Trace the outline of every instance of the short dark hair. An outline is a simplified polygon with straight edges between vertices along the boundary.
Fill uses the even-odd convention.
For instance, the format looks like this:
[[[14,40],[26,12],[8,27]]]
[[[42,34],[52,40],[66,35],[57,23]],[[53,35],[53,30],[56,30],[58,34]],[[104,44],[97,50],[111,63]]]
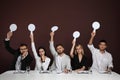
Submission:
[[[107,41],[105,40],[101,40],[100,39],[99,44],[102,42],[105,42],[103,43],[107,44]]]
[[[22,45],[21,43],[19,47],[25,46],[28,47],[28,45],[24,43],[22,43]]]
[[[45,57],[46,55],[46,49],[44,47],[40,46],[37,51],[38,51],[38,55],[40,58],[39,51],[41,49],[43,49],[45,52]]]
[[[64,46],[62,44],[58,44],[57,43],[56,48],[59,46],[63,46],[62,47]]]

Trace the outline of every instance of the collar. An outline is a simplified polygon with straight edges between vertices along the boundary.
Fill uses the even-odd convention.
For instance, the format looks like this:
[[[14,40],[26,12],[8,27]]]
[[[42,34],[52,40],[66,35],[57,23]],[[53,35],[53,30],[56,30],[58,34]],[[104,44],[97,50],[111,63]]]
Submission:
[[[104,53],[101,53],[100,49],[99,52],[102,54],[104,54],[108,51],[104,50]]]
[[[28,53],[27,51],[26,55],[22,56],[21,54],[22,60],[26,58],[28,54]]]
[[[59,57],[62,57],[66,54],[64,53],[60,54],[61,55],[58,54]]]

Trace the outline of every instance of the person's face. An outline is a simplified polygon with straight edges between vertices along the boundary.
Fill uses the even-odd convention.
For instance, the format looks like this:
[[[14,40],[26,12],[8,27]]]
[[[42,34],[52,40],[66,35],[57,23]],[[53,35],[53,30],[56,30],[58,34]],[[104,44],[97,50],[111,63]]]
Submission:
[[[21,54],[24,54],[28,52],[28,48],[25,46],[20,46],[20,50]]]
[[[59,46],[58,45],[56,49],[58,53],[58,54],[62,54],[64,52],[64,48],[60,45]]]
[[[39,49],[39,55],[41,56],[45,55],[45,50],[43,49]]]
[[[107,48],[107,46],[105,42],[100,42],[99,44],[99,48],[102,52],[103,51]]]
[[[82,47],[79,45],[80,46],[76,46],[76,51],[78,54],[82,53]]]

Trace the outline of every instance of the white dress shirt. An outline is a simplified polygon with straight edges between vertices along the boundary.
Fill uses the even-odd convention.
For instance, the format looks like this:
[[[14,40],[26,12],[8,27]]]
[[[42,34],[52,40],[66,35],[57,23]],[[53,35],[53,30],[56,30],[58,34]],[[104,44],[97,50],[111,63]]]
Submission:
[[[22,57],[22,55],[20,55],[18,57],[15,65],[15,69],[19,71],[20,69],[21,71],[21,60],[23,60],[27,57],[28,53],[28,51],[25,56]]]
[[[50,50],[54,58],[54,61],[51,67],[51,70],[57,70],[63,72],[65,68],[66,69],[71,70],[70,57],[64,53],[62,56],[58,55],[58,54],[55,49],[54,47],[54,43],[52,42],[50,42]]]
[[[105,51],[104,53],[101,53],[99,49],[96,48],[92,45],[88,45],[88,47],[90,50],[92,54],[93,63],[91,69],[93,70],[102,71],[106,71],[108,67],[113,67],[112,56],[109,52]]]
[[[21,54],[17,59],[15,66],[15,69],[19,71],[20,69],[21,71],[21,58],[22,60]]]
[[[34,42],[30,43],[33,45],[31,45],[33,53],[33,54],[35,58],[36,63],[35,70],[41,70],[46,71],[47,70],[50,63],[50,58],[46,57],[45,60],[45,62],[42,62],[41,59],[37,54]]]

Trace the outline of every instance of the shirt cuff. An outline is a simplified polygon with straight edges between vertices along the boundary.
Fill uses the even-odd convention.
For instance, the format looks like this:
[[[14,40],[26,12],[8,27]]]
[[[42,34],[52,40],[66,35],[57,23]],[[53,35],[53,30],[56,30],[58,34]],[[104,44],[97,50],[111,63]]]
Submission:
[[[93,47],[93,44],[89,45],[90,44],[86,45],[89,47],[87,48],[92,47]]]
[[[5,41],[9,41],[11,39],[5,38]]]

